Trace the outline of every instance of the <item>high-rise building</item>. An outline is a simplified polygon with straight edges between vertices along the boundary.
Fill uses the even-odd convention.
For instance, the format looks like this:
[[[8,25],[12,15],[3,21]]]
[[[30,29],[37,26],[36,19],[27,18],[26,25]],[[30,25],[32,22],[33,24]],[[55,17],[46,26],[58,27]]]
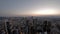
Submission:
[[[10,23],[9,21],[5,21],[5,28],[7,33],[10,34],[11,34]]]

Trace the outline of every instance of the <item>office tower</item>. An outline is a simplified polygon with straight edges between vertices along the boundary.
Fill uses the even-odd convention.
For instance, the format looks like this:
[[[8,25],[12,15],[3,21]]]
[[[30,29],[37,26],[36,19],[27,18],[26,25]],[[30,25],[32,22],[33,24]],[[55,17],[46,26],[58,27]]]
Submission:
[[[46,32],[48,33],[46,34],[50,34],[50,32],[51,22],[46,20],[46,21],[43,22],[43,31]]]
[[[11,34],[10,23],[11,22],[6,21],[5,24],[5,28],[7,33],[10,34]]]
[[[36,34],[36,29],[37,25],[36,27],[37,23],[37,19],[33,19],[33,23],[32,32],[30,33],[35,34]]]
[[[50,34],[51,32],[51,21],[48,21],[47,28],[47,34]]]
[[[30,30],[29,32],[29,20],[26,20],[26,34],[29,34]]]

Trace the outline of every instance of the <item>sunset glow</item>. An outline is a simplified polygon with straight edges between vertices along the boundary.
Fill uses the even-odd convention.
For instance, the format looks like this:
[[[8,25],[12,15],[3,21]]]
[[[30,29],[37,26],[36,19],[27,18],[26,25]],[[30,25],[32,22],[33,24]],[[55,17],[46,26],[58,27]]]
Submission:
[[[32,13],[39,15],[55,15],[60,14],[56,11],[58,10],[49,9],[46,9],[42,10],[37,10],[34,12]]]

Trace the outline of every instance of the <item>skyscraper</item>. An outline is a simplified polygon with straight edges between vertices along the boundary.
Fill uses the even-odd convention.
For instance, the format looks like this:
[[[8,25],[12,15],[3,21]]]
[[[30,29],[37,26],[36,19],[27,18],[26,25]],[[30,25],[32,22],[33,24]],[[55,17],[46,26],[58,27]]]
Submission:
[[[7,21],[5,23],[5,28],[7,33],[10,34],[11,34],[10,23],[11,22]]]

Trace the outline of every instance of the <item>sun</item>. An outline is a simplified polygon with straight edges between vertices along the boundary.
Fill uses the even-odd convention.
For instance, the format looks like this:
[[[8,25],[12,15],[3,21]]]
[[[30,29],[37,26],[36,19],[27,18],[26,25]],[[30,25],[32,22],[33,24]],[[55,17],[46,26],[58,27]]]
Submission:
[[[34,14],[39,15],[55,15],[59,13],[55,10],[51,9],[45,9],[43,10],[37,10],[33,12]]]

